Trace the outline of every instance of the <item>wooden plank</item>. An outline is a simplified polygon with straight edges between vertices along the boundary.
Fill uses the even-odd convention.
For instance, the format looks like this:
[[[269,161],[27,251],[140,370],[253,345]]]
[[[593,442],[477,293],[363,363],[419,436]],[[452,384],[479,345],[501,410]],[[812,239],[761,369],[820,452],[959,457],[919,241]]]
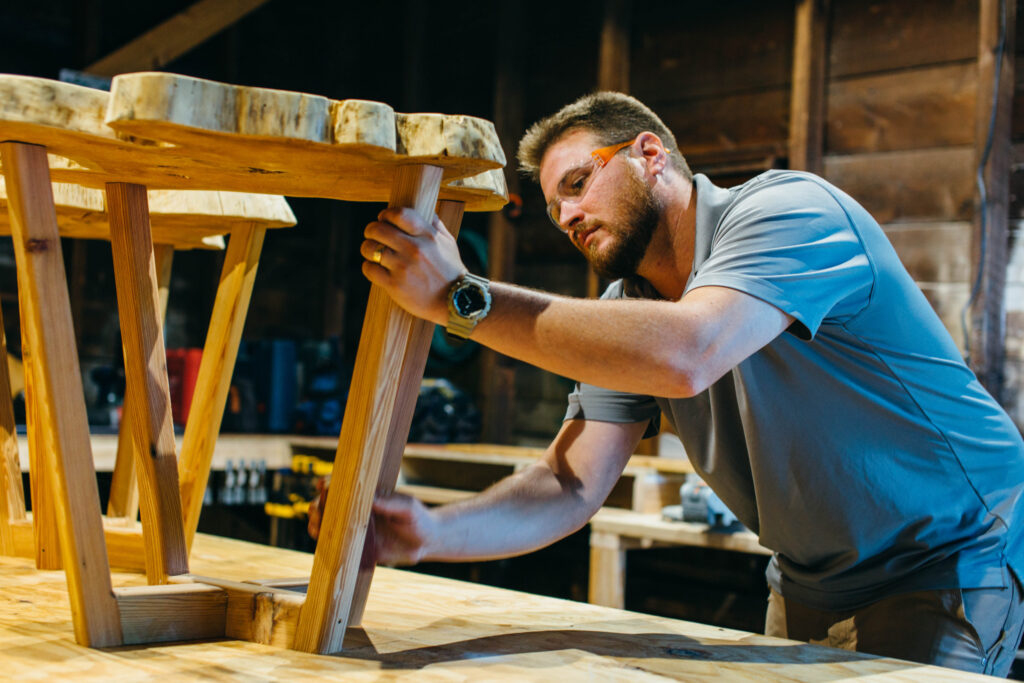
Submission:
[[[769,89],[691,100],[666,102],[657,108],[658,114],[675,135],[680,149],[684,156],[695,155],[707,156],[724,152],[734,153],[741,150],[752,149],[757,151],[776,146],[784,147],[788,143],[790,92],[787,87]]]
[[[1015,35],[1017,3],[998,0],[980,0],[979,13],[977,114],[975,118],[975,160],[982,173],[985,192],[977,191],[975,197],[979,208],[975,216],[971,253],[975,268],[972,272],[972,282],[978,282],[979,286],[970,303],[971,328],[969,353],[971,365],[983,386],[998,400],[1002,400],[1005,327],[1005,281],[1008,257],[1009,228],[1008,221],[1011,150],[1011,125],[1014,89]],[[1001,39],[1005,44],[1000,56],[999,48]]]
[[[496,133],[503,149],[515,149],[524,128],[524,108],[523,85],[527,50],[524,39],[522,2],[505,2],[498,5],[499,21],[504,30],[498,32],[497,41],[493,110]],[[510,443],[514,418],[516,361],[483,346],[480,350],[480,390],[482,421],[482,440],[498,443]],[[487,230],[488,252],[488,278],[508,283],[516,281],[516,226],[513,218],[504,211],[489,213]],[[510,196],[522,197],[520,175],[511,168],[502,169]],[[518,212],[523,208],[511,207],[511,211]]]
[[[107,77],[131,71],[155,70],[173,61],[242,18],[264,4],[268,0],[200,0],[185,10],[146,32],[125,45],[85,68],[86,73]]]
[[[626,553],[627,548],[621,536],[614,533],[600,532],[592,530],[590,534],[590,556],[588,594],[588,603],[620,609],[625,607]]]
[[[416,318],[412,322],[406,345],[390,427],[385,441],[383,459],[375,493],[375,497],[386,496],[393,492],[401,471],[403,457],[414,413],[435,327],[432,322]],[[361,622],[374,571],[372,537],[368,535],[364,542],[363,557],[367,559],[361,562],[349,613],[348,624],[356,627]],[[437,215],[454,237],[458,237],[464,211],[463,203],[443,200],[438,203]]]
[[[11,530],[11,523],[25,519],[26,513],[24,493],[10,384],[7,349],[2,314],[0,314],[0,555],[13,555],[15,550],[13,534]]]
[[[46,462],[46,454],[53,451],[51,436],[42,425],[50,423],[46,413],[48,403],[43,393],[44,385],[36,372],[35,352],[39,347],[34,330],[29,323],[32,318],[30,311],[32,303],[28,293],[29,286],[21,269],[17,269],[18,290],[22,344],[22,355],[25,371],[25,401],[30,481],[30,495],[33,507],[38,507],[37,514],[32,515],[33,551],[37,569],[61,569],[61,557],[56,507],[42,502],[55,500],[56,495],[52,473]]]
[[[179,476],[186,542],[190,548],[197,528],[214,452],[251,296],[266,230],[254,223],[232,232],[223,265],[184,436]]]
[[[602,507],[591,520],[592,532],[615,534],[626,537],[647,541],[715,548],[755,554],[770,555],[771,551],[759,545],[756,535],[749,531],[730,533],[711,530],[708,525],[664,520],[660,514],[648,514],[622,509]]]
[[[945,0],[938,4],[921,0],[898,2],[861,2],[857,0],[834,0],[829,30],[830,35],[829,68],[830,79],[976,58],[976,33],[978,29],[977,0]]]
[[[863,153],[938,147],[971,145],[974,141],[975,100],[977,87],[977,65],[973,60],[831,81],[828,88],[827,151],[832,154]]]
[[[325,653],[338,651],[342,645],[375,490],[404,359],[403,355],[413,318],[397,306],[380,287],[372,287],[337,452],[330,496],[327,501],[306,603],[300,616],[294,647],[303,651]],[[436,204],[442,170],[429,166],[401,167],[394,177],[391,206],[412,206],[423,217],[430,216]]]
[[[789,133],[789,168],[820,174],[822,170],[822,162],[825,110],[825,73],[827,54],[827,25],[829,9],[829,0],[797,0],[796,4]]]
[[[970,146],[871,154],[829,156],[825,157],[824,176],[856,199],[882,224],[900,221],[951,221],[970,220],[973,213],[974,198],[973,194],[975,166],[974,151]]]
[[[787,89],[790,81],[793,37],[792,3],[744,3],[740,12],[733,3],[635,2],[634,9],[635,40],[631,51],[631,84],[633,93],[660,113],[659,103],[682,98],[707,98],[769,88]]]
[[[916,282],[965,282],[969,280],[971,266],[970,257],[971,224],[967,221],[951,222],[908,222],[887,224],[882,227],[910,275]]]
[[[639,680],[812,681],[839,680],[959,682],[992,680],[965,672],[854,653],[692,622],[608,608],[381,567],[362,632],[364,643],[337,656],[323,657],[255,643],[218,639],[179,646],[131,647],[100,651],[77,646],[71,638],[62,574],[32,571],[28,560],[0,557],[0,592],[4,607],[0,612],[0,669],[8,679],[96,681],[221,679],[226,680],[310,679],[321,680],[509,680],[513,681],[592,680],[627,683]],[[312,555],[200,534],[193,560],[203,574],[244,578],[256,566],[275,576],[309,574]],[[144,580],[140,575],[116,574],[117,585],[137,585]]]
[[[134,455],[130,412],[125,411],[119,426],[116,460],[112,476],[107,512],[107,516],[136,519],[139,511],[139,490],[135,464],[138,456]],[[174,248],[169,245],[154,244],[153,249],[155,261],[159,296],[159,317],[161,325],[165,324],[171,271],[173,260]],[[125,404],[134,403],[135,399],[126,399]],[[126,392],[132,390],[126,386]]]
[[[125,645],[222,638],[226,635],[225,627],[228,604],[228,594],[219,588],[201,584],[176,584],[157,586],[125,587],[114,590],[121,617],[121,625]]]
[[[112,183],[106,187],[111,230],[111,240],[126,376],[125,411],[129,416],[145,533],[147,577],[151,584],[166,583],[167,576],[188,572],[187,552],[182,524],[182,514],[166,361],[155,259],[150,234],[146,188],[139,185]]]
[[[46,463],[56,475],[56,505],[63,565],[67,580],[76,640],[81,644],[100,648],[122,642],[117,605],[113,597],[103,538],[95,474],[92,468],[88,428],[63,263],[59,242],[45,148],[10,142],[0,144],[0,149],[10,200],[9,207],[18,270],[24,273],[30,338],[38,342],[33,362],[41,391],[51,409],[46,411],[44,428],[53,436],[53,450],[46,453]]]

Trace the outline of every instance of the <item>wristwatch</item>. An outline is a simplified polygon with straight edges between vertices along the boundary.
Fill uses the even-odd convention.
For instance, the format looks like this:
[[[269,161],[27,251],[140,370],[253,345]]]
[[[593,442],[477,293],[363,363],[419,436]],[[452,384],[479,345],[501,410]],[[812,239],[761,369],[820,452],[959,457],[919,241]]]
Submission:
[[[455,281],[451,286],[448,293],[447,302],[449,315],[446,330],[448,335],[461,339],[469,338],[477,324],[484,319],[490,310],[492,299],[487,279],[467,273]]]

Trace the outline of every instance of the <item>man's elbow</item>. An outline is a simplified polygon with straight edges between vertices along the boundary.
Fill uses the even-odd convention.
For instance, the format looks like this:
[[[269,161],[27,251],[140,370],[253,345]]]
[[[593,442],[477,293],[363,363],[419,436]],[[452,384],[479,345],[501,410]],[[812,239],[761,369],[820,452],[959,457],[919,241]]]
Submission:
[[[713,377],[706,366],[688,359],[675,359],[669,365],[662,376],[665,383],[665,390],[658,394],[666,398],[691,398],[705,391],[717,377]]]

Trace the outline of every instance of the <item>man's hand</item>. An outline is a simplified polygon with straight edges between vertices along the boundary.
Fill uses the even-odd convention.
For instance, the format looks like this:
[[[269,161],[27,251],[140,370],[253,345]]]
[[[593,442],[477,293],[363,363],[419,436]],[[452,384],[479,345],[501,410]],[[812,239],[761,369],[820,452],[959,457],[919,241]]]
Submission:
[[[374,500],[373,507],[375,563],[389,566],[410,565],[419,562],[427,553],[430,540],[437,532],[437,523],[429,509],[418,500],[401,494],[394,494]]]
[[[414,210],[407,208],[388,208],[380,213],[377,221],[369,223],[364,232],[366,239],[361,246],[361,255],[366,259],[362,267],[363,274],[373,283],[381,286],[404,309],[413,315],[443,325],[447,320],[447,293],[451,283],[467,271],[461,260],[455,240],[436,215],[428,224]]]

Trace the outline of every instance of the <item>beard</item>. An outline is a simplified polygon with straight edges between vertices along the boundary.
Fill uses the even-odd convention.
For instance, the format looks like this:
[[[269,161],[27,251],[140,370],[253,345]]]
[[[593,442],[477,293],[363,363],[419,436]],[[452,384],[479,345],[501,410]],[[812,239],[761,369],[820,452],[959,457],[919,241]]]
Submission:
[[[581,249],[595,271],[604,279],[615,280],[634,276],[648,248],[661,215],[661,207],[654,196],[652,188],[634,172],[626,173],[626,185],[622,191],[622,202],[612,221],[600,227],[614,238],[604,251]]]

